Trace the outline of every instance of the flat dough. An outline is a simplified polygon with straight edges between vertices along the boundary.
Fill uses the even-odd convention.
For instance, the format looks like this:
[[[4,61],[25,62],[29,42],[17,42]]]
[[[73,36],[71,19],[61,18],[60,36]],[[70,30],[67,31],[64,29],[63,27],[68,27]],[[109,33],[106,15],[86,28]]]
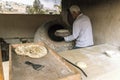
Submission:
[[[70,34],[69,30],[65,29],[58,29],[60,30],[56,30],[55,35],[59,36],[63,36],[64,37],[70,35]]]
[[[109,57],[113,57],[115,55],[115,51],[109,50],[105,51],[105,52]]]
[[[59,29],[61,30],[56,30],[57,33],[69,33],[69,30],[63,29]]]
[[[83,62],[77,62],[77,66],[84,69],[85,68],[87,68],[87,64]]]
[[[22,45],[15,48],[15,50],[16,54],[20,55],[24,55],[32,58],[40,58],[46,55],[47,54],[47,50],[46,47],[40,45],[32,44],[30,45]]]

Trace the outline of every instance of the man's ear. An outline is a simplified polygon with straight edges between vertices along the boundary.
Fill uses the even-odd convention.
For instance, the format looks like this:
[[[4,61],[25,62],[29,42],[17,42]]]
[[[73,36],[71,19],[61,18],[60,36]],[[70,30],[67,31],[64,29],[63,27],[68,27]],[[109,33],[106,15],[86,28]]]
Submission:
[[[71,13],[74,15],[78,14],[74,11]]]

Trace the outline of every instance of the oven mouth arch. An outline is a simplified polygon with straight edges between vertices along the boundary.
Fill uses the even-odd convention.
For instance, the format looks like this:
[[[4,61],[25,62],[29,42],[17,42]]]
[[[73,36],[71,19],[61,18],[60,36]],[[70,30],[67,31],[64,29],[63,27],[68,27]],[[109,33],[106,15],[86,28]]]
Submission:
[[[59,24],[53,24],[55,25],[51,25],[48,29],[48,35],[51,40],[58,42],[64,41],[64,39],[65,38],[61,37],[55,35],[56,30],[63,29],[65,29],[65,27]]]

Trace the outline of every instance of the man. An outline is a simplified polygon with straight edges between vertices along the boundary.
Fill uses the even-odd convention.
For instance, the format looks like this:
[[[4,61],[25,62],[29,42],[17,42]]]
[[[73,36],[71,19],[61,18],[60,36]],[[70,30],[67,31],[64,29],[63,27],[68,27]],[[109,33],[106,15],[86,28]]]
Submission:
[[[75,47],[74,45],[73,49],[86,47],[91,46],[94,44],[93,41],[92,28],[91,23],[89,17],[88,17],[82,13],[81,12],[80,8],[76,5],[74,5],[70,7],[69,10],[72,16],[75,20],[73,23],[73,28],[72,35],[66,36],[67,37],[61,36],[65,38],[63,39],[68,42],[71,41],[75,40]]]

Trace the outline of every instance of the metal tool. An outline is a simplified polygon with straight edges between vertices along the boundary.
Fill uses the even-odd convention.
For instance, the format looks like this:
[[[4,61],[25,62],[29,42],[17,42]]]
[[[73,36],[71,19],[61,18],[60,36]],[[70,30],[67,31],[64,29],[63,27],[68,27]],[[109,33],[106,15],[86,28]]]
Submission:
[[[81,70],[82,73],[87,77],[88,77],[86,73],[84,72],[86,71],[84,71],[79,67],[73,63],[66,59],[62,57],[63,59],[74,66],[80,70]]]
[[[38,71],[42,69],[44,66],[45,65],[35,64],[29,61],[26,61],[25,64],[32,66],[33,69]]]

